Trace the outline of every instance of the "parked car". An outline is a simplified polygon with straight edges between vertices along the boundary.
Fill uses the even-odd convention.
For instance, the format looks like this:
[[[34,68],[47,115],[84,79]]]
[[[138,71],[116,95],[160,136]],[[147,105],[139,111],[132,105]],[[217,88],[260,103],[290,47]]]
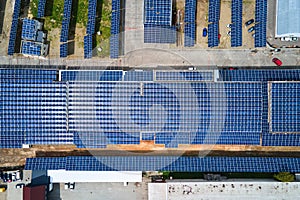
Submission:
[[[248,31],[250,33],[254,31],[255,30],[255,26],[253,26],[249,28]]]
[[[248,26],[252,24],[253,22],[254,24],[254,19],[252,19],[248,20],[246,23],[245,21],[245,26]]]
[[[229,31],[228,30],[227,35],[231,36],[231,31]]]
[[[298,41],[298,38],[296,37],[292,37],[292,41]]]
[[[70,190],[74,190],[75,188],[75,182],[69,184],[69,188]]]
[[[272,61],[274,63],[278,66],[281,66],[282,65],[282,61],[277,58],[273,58]]]
[[[203,31],[202,36],[205,37],[207,36],[207,28],[203,28]]]
[[[283,37],[282,36],[281,41],[293,41],[291,37]]]
[[[15,188],[22,188],[26,185],[23,183],[18,183],[20,184],[16,184]]]
[[[218,40],[220,40],[221,36],[221,34],[218,34]]]
[[[227,24],[227,26],[226,27],[231,29],[232,28],[232,24]]]
[[[252,37],[255,38],[255,33],[254,34],[253,32]]]
[[[13,179],[12,174],[8,174],[8,177],[7,182],[12,182]]]

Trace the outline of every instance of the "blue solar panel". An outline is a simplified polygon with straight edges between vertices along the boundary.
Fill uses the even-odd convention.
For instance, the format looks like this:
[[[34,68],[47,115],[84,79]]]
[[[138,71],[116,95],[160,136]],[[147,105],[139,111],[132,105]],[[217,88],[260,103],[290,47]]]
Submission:
[[[145,18],[144,20],[144,24],[161,25],[171,25],[172,17],[172,0],[144,0],[144,14]]]
[[[215,23],[219,21],[220,19],[220,0],[209,0],[209,9],[208,22],[212,22]]]
[[[68,55],[68,43],[62,43],[64,44],[60,44],[60,57],[63,58],[67,57]]]
[[[163,25],[153,25],[145,24],[144,27],[144,43],[176,43],[177,34],[176,32],[176,28],[175,26]]]
[[[184,33],[185,31],[184,40],[184,46],[187,47],[191,47],[195,45],[196,33],[196,24],[194,23],[186,23],[184,27]]]
[[[31,55],[40,56],[42,53],[42,46],[41,44],[29,41],[22,41],[21,52],[22,54],[26,54]]]
[[[95,33],[95,23],[96,15],[97,1],[95,0],[89,0],[88,13],[88,18],[86,34],[88,35],[91,34],[91,35]]]
[[[270,132],[285,133],[300,133],[300,114],[299,116],[300,110],[300,87],[299,83],[295,82],[275,82],[270,85],[271,92],[270,96],[271,100],[271,107],[269,111],[271,119],[270,124]]]
[[[92,71],[75,71],[69,70],[67,71],[61,71],[61,77],[62,81],[122,81],[122,79],[123,71],[119,70],[115,70],[103,71],[99,70],[95,71],[91,70]]]
[[[112,3],[112,13],[111,24],[111,28],[110,47],[110,58],[114,59],[119,57],[119,42],[120,24],[120,12],[121,14],[120,7],[120,1],[118,0],[113,0]]]
[[[219,31],[219,24],[217,23],[211,23],[213,24],[208,24],[208,47],[215,47],[219,45],[219,41],[218,37]]]
[[[111,34],[110,41],[110,58],[115,59],[119,57],[119,34],[113,34],[112,36]]]
[[[242,46],[242,17],[243,1],[241,0],[233,0],[231,10],[232,8],[232,15],[231,22],[232,20],[231,35],[231,47],[235,47]]]
[[[61,33],[60,42],[67,42],[68,40],[69,30],[69,26],[71,15],[72,4],[72,0],[64,0],[64,11],[63,15],[62,26]]]
[[[88,35],[84,36],[84,57],[85,59],[92,58],[93,41],[93,36],[91,35]]]
[[[37,17],[40,18],[44,17],[45,11],[46,0],[39,0],[38,6],[38,10]]]
[[[193,157],[183,156],[179,157],[173,156],[71,156],[64,158],[55,157],[51,158],[27,158],[25,168],[27,170],[35,170],[64,169],[68,171],[167,171],[190,172],[267,172],[271,173],[278,172],[298,172],[300,169],[300,158],[272,157]]]
[[[124,77],[124,81],[153,81],[153,71],[126,71]]]
[[[13,55],[15,51],[15,42],[17,34],[18,24],[19,13],[20,13],[21,0],[15,0],[13,15],[12,23],[11,28],[9,41],[8,50],[8,55]]]
[[[16,82],[14,83],[31,82],[33,83],[38,82],[50,82],[50,83],[56,80],[56,70],[42,70],[24,69],[0,69],[0,81],[3,83],[11,83]]]
[[[28,158],[26,159],[26,163],[25,170],[54,170],[65,169],[66,167],[66,159],[68,158],[60,157],[54,157],[48,158],[40,157],[38,158]]]
[[[37,25],[35,21],[35,20],[30,19],[26,18],[24,19],[23,20],[22,31],[21,38],[27,40],[35,40],[36,38],[36,32],[38,29]]]
[[[186,0],[185,3],[185,11],[184,22],[187,23],[195,23],[196,21],[196,9],[197,3],[196,5],[197,1],[195,0]]]
[[[64,19],[62,22],[62,27],[61,31],[60,42],[66,42],[68,41],[69,29],[69,21]]]
[[[156,81],[197,81],[213,81],[213,71],[156,71],[155,75],[156,79]]]
[[[266,45],[266,37],[267,19],[267,4],[268,4],[267,0],[256,0],[255,17],[255,23],[256,21],[255,29],[255,36],[254,40],[255,42],[254,46],[257,47],[265,47]]]

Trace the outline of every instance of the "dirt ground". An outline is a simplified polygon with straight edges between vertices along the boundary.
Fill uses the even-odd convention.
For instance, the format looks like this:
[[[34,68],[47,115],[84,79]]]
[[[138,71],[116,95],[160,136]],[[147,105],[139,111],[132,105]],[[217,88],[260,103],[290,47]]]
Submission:
[[[164,147],[164,145],[156,145],[150,141],[141,141],[140,145],[108,145],[107,148],[101,149],[79,149],[72,145],[35,145],[29,149],[0,149],[0,168],[6,167],[23,166],[25,165],[26,158],[35,157],[48,157],[81,156],[101,155],[106,156],[123,156],[136,155],[169,155],[178,156],[182,155],[191,156],[251,156],[297,157],[300,157],[300,147],[269,147],[257,146],[235,145],[179,145],[179,147],[170,149]]]
[[[0,36],[0,55],[7,55],[7,50],[9,41],[10,31],[11,24],[12,20],[12,9],[13,11],[12,5],[12,1],[6,1],[5,16],[4,14],[3,30],[1,35]]]

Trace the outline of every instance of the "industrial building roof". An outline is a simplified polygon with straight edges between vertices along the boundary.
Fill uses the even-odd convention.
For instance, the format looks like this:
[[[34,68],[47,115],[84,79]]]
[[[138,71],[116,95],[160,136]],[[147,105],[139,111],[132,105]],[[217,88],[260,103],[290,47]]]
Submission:
[[[277,12],[276,21],[276,31],[275,36],[278,37],[287,37],[291,36],[296,37],[300,37],[300,22],[299,24],[300,18],[300,0],[277,0],[277,5],[276,14]]]

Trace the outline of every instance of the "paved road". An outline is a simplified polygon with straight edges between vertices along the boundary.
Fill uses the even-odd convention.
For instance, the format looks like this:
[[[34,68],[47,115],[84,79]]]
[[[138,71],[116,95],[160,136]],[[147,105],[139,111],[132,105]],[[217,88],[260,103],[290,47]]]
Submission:
[[[54,59],[46,59],[42,60],[25,58],[13,58],[6,56],[0,57],[0,65],[39,65],[44,67],[48,65],[57,66],[63,65],[69,67],[74,66],[78,66],[82,69],[85,69],[89,66],[101,66],[105,67],[114,66],[147,67],[156,67],[161,65],[170,66],[187,66],[192,65],[206,67],[214,66],[223,67],[232,66],[245,67],[254,66],[258,67],[269,66],[275,66],[271,61],[272,57],[277,57],[283,61],[284,66],[300,66],[300,51],[296,49],[282,49],[282,51],[278,53],[272,53],[267,49],[259,50],[255,53],[250,50],[207,50],[199,49],[187,50],[169,49],[147,48],[142,48],[128,53],[123,57],[117,60],[112,60],[108,59],[102,60],[95,59],[87,60],[80,59],[76,60]]]

